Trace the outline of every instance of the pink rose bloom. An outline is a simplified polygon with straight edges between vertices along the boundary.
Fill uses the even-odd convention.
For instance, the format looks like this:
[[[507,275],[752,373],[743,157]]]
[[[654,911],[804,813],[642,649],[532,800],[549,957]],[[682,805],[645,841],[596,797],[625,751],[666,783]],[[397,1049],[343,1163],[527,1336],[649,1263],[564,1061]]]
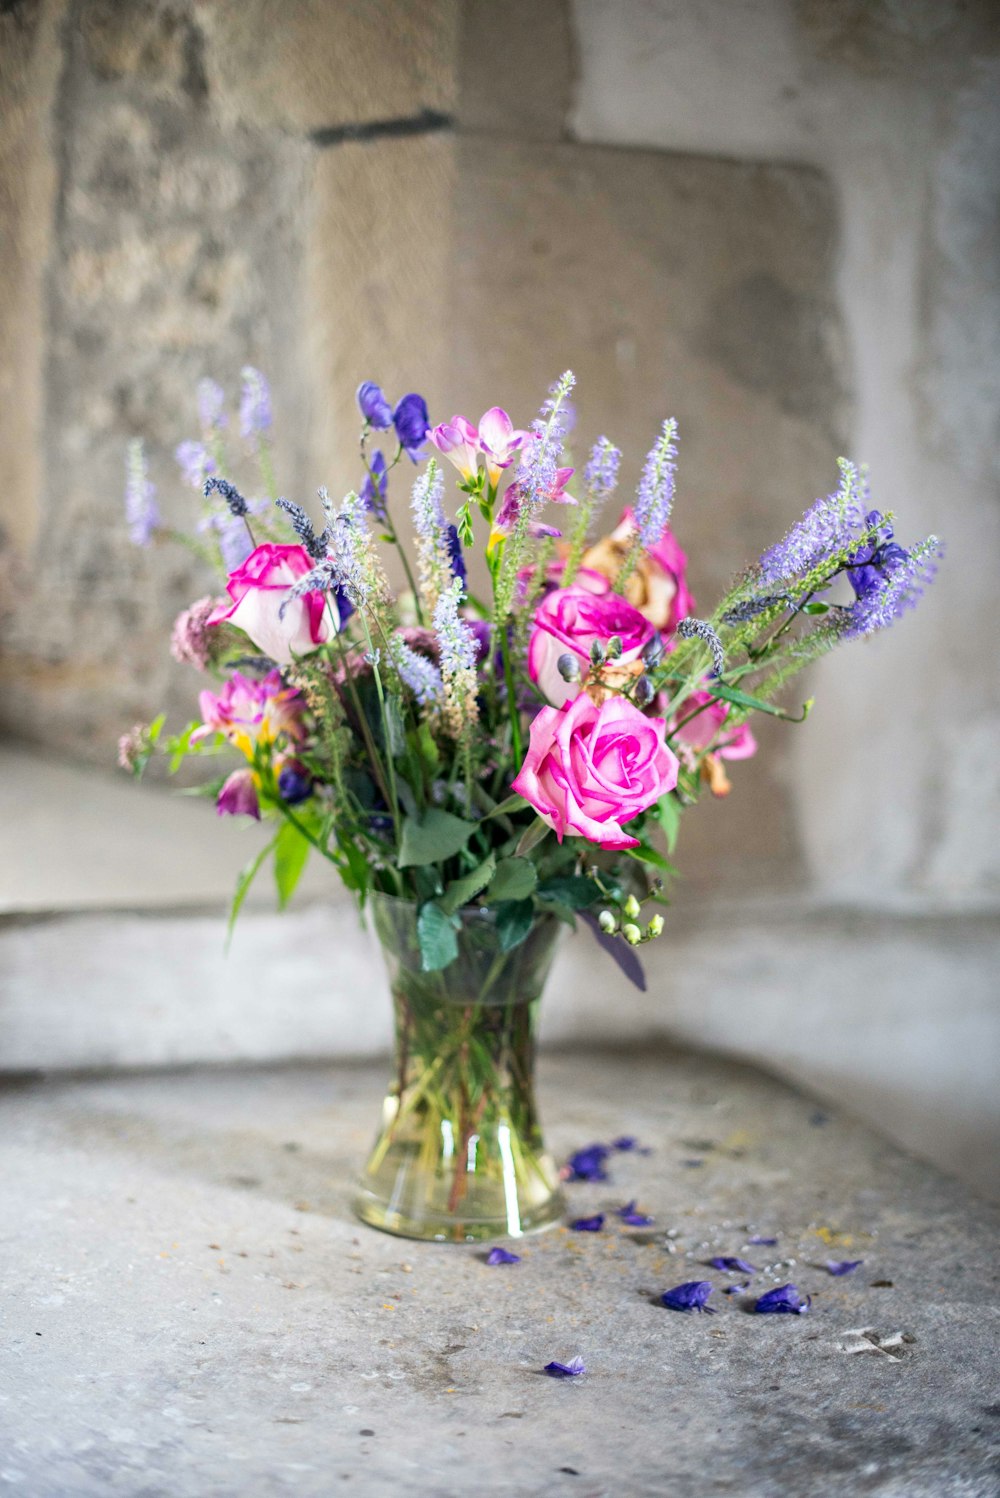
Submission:
[[[221,733],[248,758],[252,759],[256,743],[272,743],[281,733],[291,740],[298,740],[303,732],[299,713],[302,703],[299,693],[293,688],[283,686],[279,670],[274,670],[260,680],[252,680],[235,671],[217,696],[208,690],[200,693],[198,702],[204,723],[191,736],[192,744],[214,733]]]
[[[530,726],[530,743],[523,767],[511,787],[528,801],[562,841],[566,834],[580,836],[607,849],[638,847],[638,840],[627,833],[623,825],[654,804],[677,784],[678,760],[664,742],[665,720],[647,717],[622,697],[609,698],[598,708],[584,692],[561,708],[541,708]]]
[[[248,815],[260,821],[259,803],[254,775],[248,768],[232,772],[219,791],[216,803],[217,815]]]
[[[595,641],[605,644],[614,635],[622,641],[621,665],[627,665],[638,657],[642,649],[656,632],[654,626],[621,596],[612,592],[597,594],[587,586],[576,583],[568,588],[557,588],[544,597],[536,610],[528,652],[528,674],[552,704],[559,707],[579,689],[562,678],[557,668],[559,657],[568,652],[574,655],[585,669],[589,665],[591,644]]]
[[[711,752],[723,759],[742,760],[753,756],[757,749],[756,741],[747,723],[741,723],[726,731],[724,725],[731,708],[728,704],[712,699],[708,692],[696,691],[687,697],[677,710],[676,717],[682,725],[677,734],[680,740],[699,752],[714,744]],[[686,723],[682,721],[699,707],[703,708]]]
[[[223,603],[210,616],[208,623],[214,625],[226,620],[241,628],[263,653],[280,664],[290,665],[294,656],[304,655],[331,639],[339,626],[335,602],[319,591],[310,592],[289,602],[282,618],[280,611],[291,587],[315,566],[303,546],[268,544],[259,545],[228,578],[227,589],[232,602],[228,607]]]

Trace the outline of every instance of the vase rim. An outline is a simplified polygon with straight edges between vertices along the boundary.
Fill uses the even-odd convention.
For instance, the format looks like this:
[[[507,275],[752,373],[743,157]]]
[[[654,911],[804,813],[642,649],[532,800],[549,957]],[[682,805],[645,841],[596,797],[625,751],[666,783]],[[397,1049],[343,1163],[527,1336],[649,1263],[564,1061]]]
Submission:
[[[426,901],[421,901],[376,890],[372,892],[369,898],[373,905],[376,902],[401,911],[406,910],[416,913]],[[497,906],[467,904],[458,908],[454,913],[465,922],[491,921],[495,919]],[[534,924],[539,924],[559,921],[552,911],[536,910],[533,917]]]

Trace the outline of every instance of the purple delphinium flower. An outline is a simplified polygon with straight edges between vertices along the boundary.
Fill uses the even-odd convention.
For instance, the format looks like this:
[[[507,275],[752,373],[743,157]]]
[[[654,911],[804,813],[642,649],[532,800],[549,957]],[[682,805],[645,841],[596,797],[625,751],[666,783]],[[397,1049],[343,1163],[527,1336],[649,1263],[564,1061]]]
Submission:
[[[625,1225],[635,1227],[643,1227],[653,1225],[654,1217],[638,1212],[636,1200],[632,1200],[623,1207],[616,1210],[617,1214]]]
[[[207,478],[216,472],[215,460],[205,444],[199,441],[188,440],[179,444],[175,451],[175,458],[181,470],[183,481],[195,489],[202,489]]]
[[[423,397],[416,393],[409,393],[401,398],[392,414],[392,421],[399,443],[415,464],[422,452],[430,426],[427,406]]]
[[[221,386],[210,378],[204,378],[198,382],[197,397],[199,420],[203,434],[207,436],[224,429],[227,425],[228,420],[225,410],[225,393]]]
[[[669,521],[674,495],[674,479],[676,464],[677,423],[672,418],[664,421],[660,436],[647,456],[637,493],[634,509],[634,518],[643,546],[647,548],[654,546],[660,541]]]
[[[467,570],[457,527],[450,524],[446,530],[446,538],[448,557],[452,575],[460,581],[464,591],[467,587]]]
[[[804,1314],[811,1306],[811,1296],[806,1296],[804,1300],[795,1284],[790,1283],[765,1293],[759,1297],[754,1308],[755,1312],[763,1314]]]
[[[308,799],[312,794],[313,787],[311,778],[297,766],[287,763],[280,772],[278,779],[278,790],[283,800],[290,805],[298,804]]]
[[[749,1237],[746,1241],[749,1245],[773,1246],[777,1244],[778,1240],[776,1237],[769,1237],[757,1235]]]
[[[663,1293],[660,1298],[662,1305],[674,1311],[716,1313],[706,1303],[714,1288],[710,1282],[702,1281],[684,1282]]]
[[[370,467],[360,491],[360,497],[367,509],[381,521],[385,520],[388,478],[386,461],[381,451],[377,450],[373,455]]]
[[[125,512],[130,539],[136,546],[147,547],[151,542],[154,534],[161,525],[161,518],[155,499],[156,490],[148,475],[148,469],[142,440],[137,438],[130,441],[127,448],[126,469]]]
[[[583,1374],[586,1370],[582,1358],[578,1356],[572,1359],[566,1364],[556,1361],[552,1361],[545,1366],[543,1371],[551,1377],[560,1378],[571,1378]]]
[[[364,419],[376,430],[387,430],[392,424],[393,420],[392,409],[380,386],[371,380],[360,383],[356,393],[357,404]]]
[[[579,1232],[597,1232],[603,1229],[605,1218],[604,1213],[598,1213],[592,1216],[579,1218],[570,1222],[571,1230]]]
[[[751,1265],[746,1261],[740,1258],[731,1256],[718,1256],[708,1261],[712,1267],[729,1272],[737,1272],[745,1274],[752,1274],[757,1272],[756,1266]]]
[[[498,1246],[490,1250],[485,1263],[491,1266],[496,1266],[521,1262],[521,1257]]]
[[[602,1144],[593,1144],[570,1155],[567,1166],[568,1172],[567,1179],[573,1181],[603,1181],[607,1179],[604,1163],[609,1152],[608,1147]]]
[[[857,597],[848,611],[844,637],[848,639],[866,636],[889,626],[904,613],[914,606],[936,574],[943,547],[937,537],[929,536],[908,551],[891,541],[880,545],[866,558],[851,566],[848,575]]]
[[[839,1277],[847,1275],[853,1272],[863,1264],[864,1260],[850,1261],[831,1261],[825,1261],[825,1267],[831,1276]]]
[[[268,431],[272,423],[271,395],[268,383],[262,372],[251,366],[246,366],[241,370],[242,385],[239,416],[241,434],[245,437],[261,435]]]

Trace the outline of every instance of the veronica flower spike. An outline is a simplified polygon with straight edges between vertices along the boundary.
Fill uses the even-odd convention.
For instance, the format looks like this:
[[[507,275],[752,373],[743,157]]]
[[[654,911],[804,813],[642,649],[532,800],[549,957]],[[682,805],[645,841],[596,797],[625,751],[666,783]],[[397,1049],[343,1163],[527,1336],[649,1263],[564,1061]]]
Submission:
[[[523,430],[515,429],[507,412],[498,407],[493,407],[482,416],[478,430],[478,445],[484,456],[490,487],[495,489],[502,471],[509,467],[515,455],[522,447],[529,434]]]

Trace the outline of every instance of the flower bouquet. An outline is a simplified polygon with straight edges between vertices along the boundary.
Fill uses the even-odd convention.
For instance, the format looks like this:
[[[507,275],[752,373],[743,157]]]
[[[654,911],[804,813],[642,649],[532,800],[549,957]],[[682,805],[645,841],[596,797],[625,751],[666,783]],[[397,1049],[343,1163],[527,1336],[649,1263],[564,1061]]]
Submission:
[[[198,388],[202,436],[177,448],[182,473],[206,500],[197,533],[181,538],[220,572],[226,595],[199,600],[176,621],[172,654],[216,679],[199,697],[200,718],[168,738],[161,718],[122,739],[121,763],[138,774],[159,747],[175,769],[191,754],[230,762],[207,787],[220,813],[266,822],[269,836],[237,881],[232,918],[264,864],[272,863],[280,905],[288,903],[310,855],[328,861],[370,916],[388,964],[396,1027],[395,1069],[356,1204],[364,1221],[409,1236],[464,1240],[519,1234],[552,1223],[563,1211],[557,1173],[544,1148],[533,1092],[534,1020],[560,928],[580,924],[640,983],[638,948],[659,936],[680,817],[703,793],[728,794],[727,765],[756,751],[749,721],[756,712],[799,723],[809,711],[775,701],[790,678],[837,644],[882,629],[912,605],[933,573],[939,548],[933,536],[906,550],[893,539],[892,517],[872,508],[864,472],[842,459],[839,486],[738,577],[712,613],[697,617],[671,521],[678,433],[668,419],[647,456],[636,496],[598,541],[590,533],[615,494],[621,453],[604,437],[595,444],[579,478],[565,459],[573,375],[564,374],[527,430],[493,407],[476,426],[460,415],[433,427],[417,393],[391,404],[374,382],[360,385],[360,486],[337,504],[321,489],[322,523],[275,489],[268,387],[259,372],[245,369],[238,425],[257,463],[265,498],[244,497],[222,391],[208,380]],[[131,535],[140,545],[165,536],[140,443],[130,446],[126,503]],[[410,502],[415,554],[406,548],[388,492],[407,463],[417,466]],[[446,499],[446,468],[458,470],[455,503]],[[403,586],[392,590],[385,566],[391,554]]]

